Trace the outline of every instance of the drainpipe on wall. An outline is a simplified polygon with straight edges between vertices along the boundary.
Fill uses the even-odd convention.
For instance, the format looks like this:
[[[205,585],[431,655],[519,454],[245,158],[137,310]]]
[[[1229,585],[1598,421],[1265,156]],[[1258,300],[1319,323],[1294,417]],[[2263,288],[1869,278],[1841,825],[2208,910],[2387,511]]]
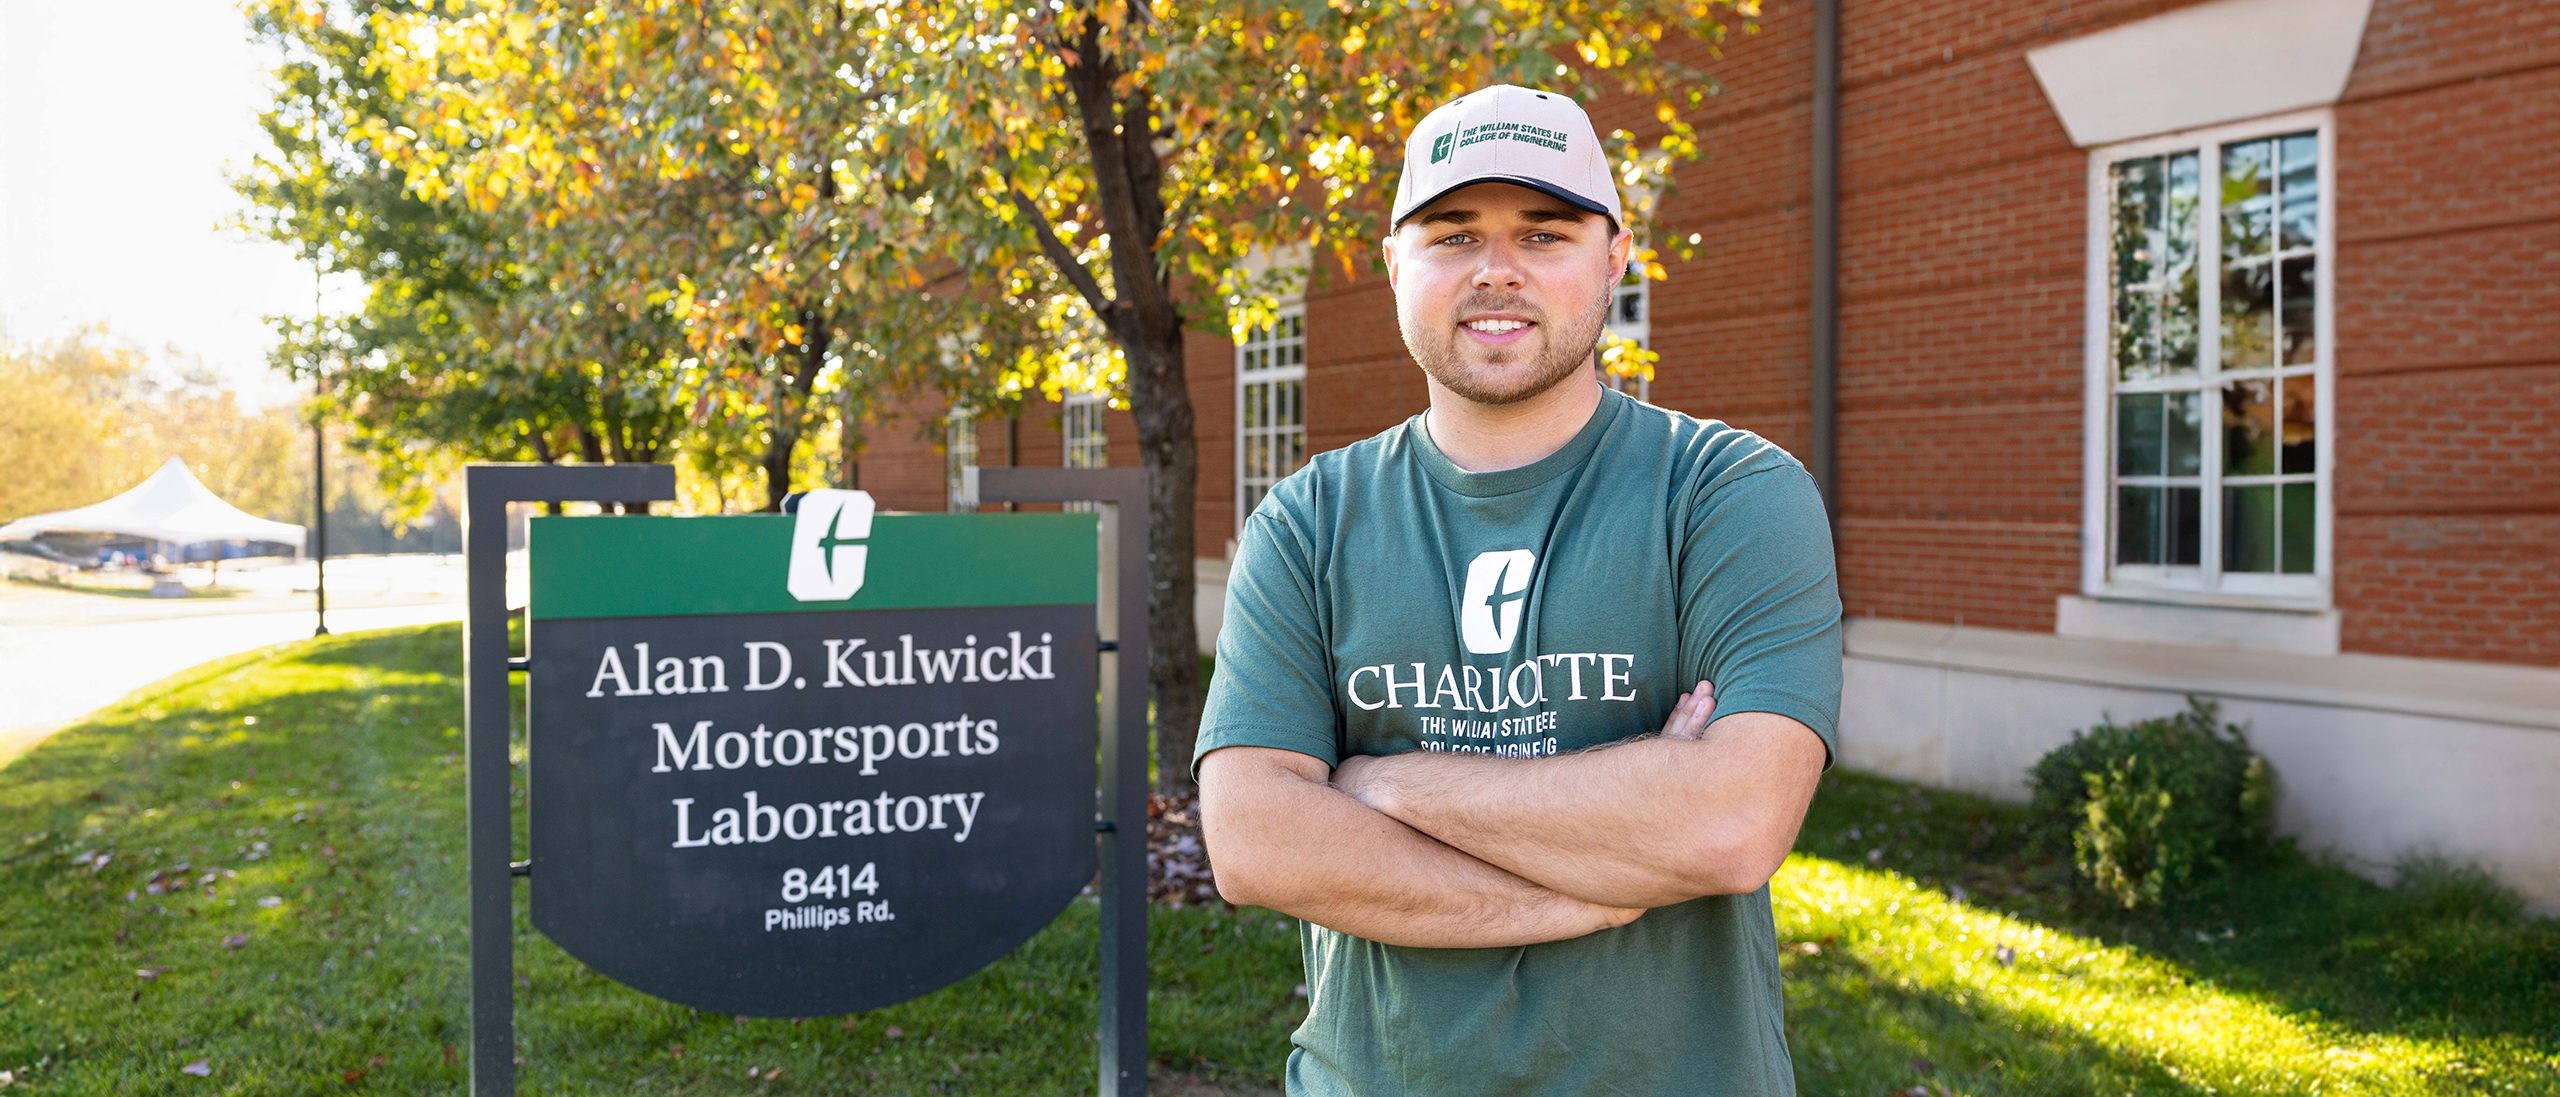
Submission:
[[[1839,502],[1836,481],[1837,461],[1836,426],[1838,307],[1838,242],[1839,62],[1840,21],[1839,0],[1815,0],[1812,148],[1812,269],[1810,309],[1811,409],[1809,467],[1819,487],[1832,528],[1836,556],[1838,542]]]

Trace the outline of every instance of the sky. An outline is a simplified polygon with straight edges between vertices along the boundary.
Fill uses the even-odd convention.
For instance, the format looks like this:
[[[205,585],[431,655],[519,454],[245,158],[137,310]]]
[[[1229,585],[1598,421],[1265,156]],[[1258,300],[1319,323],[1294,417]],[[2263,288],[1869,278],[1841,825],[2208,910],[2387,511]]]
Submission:
[[[199,358],[257,404],[290,401],[296,392],[265,360],[274,339],[266,315],[308,315],[313,307],[313,272],[288,249],[224,226],[246,208],[228,184],[266,144],[256,119],[270,95],[268,59],[248,39],[245,19],[228,0],[0,0],[0,334],[19,342],[50,340],[96,323],[173,368]],[[344,308],[348,289],[333,285],[329,304]]]

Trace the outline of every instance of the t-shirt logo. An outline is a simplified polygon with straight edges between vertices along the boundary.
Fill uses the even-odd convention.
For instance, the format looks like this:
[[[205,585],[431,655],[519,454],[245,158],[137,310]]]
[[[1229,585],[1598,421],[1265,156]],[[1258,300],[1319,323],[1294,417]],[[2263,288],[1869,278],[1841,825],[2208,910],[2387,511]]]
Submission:
[[[1531,550],[1496,550],[1478,554],[1468,566],[1460,610],[1461,638],[1466,649],[1472,654],[1502,654],[1511,650],[1518,633],[1536,557]]]

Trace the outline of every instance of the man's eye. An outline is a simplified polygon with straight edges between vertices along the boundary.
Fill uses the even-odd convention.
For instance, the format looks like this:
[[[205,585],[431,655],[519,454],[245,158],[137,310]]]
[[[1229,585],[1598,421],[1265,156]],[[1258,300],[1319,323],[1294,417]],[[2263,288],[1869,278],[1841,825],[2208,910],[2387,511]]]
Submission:
[[[1470,234],[1456,233],[1437,239],[1434,243],[1438,245],[1451,246],[1460,246],[1474,242],[1474,238]]]
[[[1530,242],[1542,244],[1548,244],[1562,242],[1565,238],[1559,234],[1551,232],[1538,232],[1529,237]]]

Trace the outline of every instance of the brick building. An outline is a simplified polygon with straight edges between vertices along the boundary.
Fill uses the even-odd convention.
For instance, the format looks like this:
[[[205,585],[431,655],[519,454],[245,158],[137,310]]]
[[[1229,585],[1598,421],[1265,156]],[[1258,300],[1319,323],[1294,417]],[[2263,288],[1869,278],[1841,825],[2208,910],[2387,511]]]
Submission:
[[[2079,726],[2172,711],[2186,692],[2221,698],[2280,776],[2279,827],[2374,873],[2415,852],[2488,864],[2548,911],[2560,903],[2560,521],[2560,7],[2543,0],[2249,0],[1845,4],[1838,13],[1836,84],[1823,87],[1814,7],[1780,2],[1706,65],[1722,84],[1700,121],[1708,158],[1683,170],[1666,224],[1701,234],[1701,256],[1623,294],[1615,324],[1662,355],[1648,400],[1766,434],[1817,470],[1835,510],[1848,665],[1840,762],[1861,769],[2017,799],[2027,765]],[[1213,634],[1228,545],[1258,490],[1304,456],[1385,430],[1425,403],[1381,279],[1317,287],[1246,345],[1194,334],[1187,365],[1198,416],[1204,637]],[[950,463],[1136,462],[1129,417],[1085,405],[966,426],[949,453],[888,428],[863,461],[864,485],[893,508],[942,509]],[[1643,126],[1636,104],[1600,103],[1600,126]],[[1836,110],[1836,157],[1818,156],[1816,119]]]

